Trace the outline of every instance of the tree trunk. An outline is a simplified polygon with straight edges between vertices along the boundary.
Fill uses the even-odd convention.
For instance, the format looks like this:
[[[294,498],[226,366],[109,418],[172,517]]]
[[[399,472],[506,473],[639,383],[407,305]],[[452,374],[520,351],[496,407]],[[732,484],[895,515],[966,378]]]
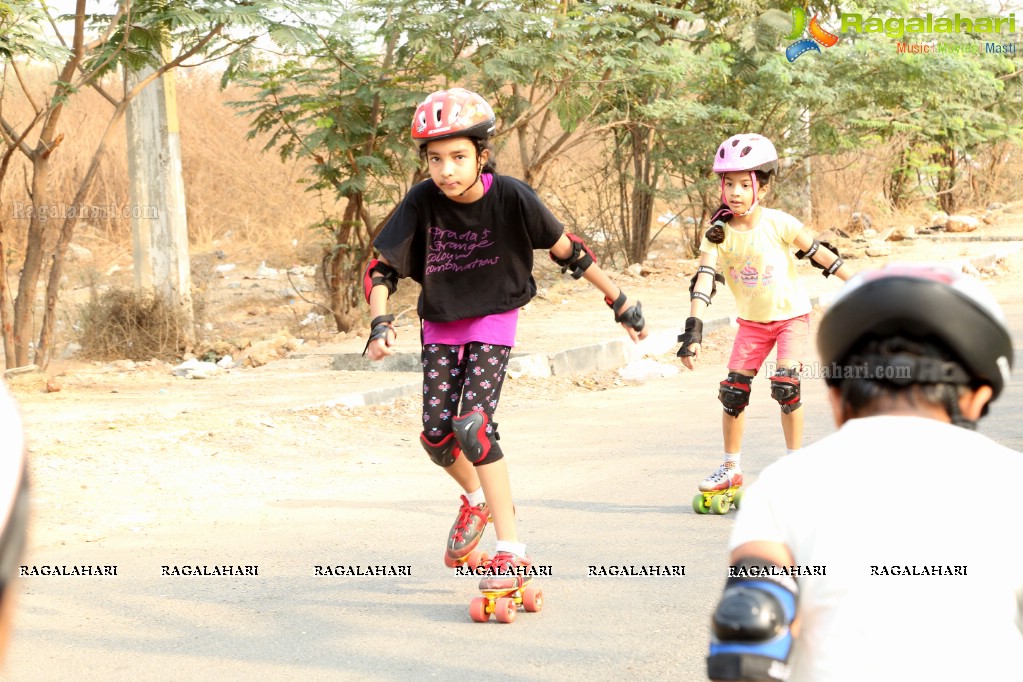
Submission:
[[[14,307],[13,334],[16,367],[30,365],[29,345],[34,335],[34,306],[38,282],[43,265],[47,218],[54,213],[51,205],[47,203],[50,171],[48,154],[37,151],[32,159],[32,198],[33,210],[29,225],[25,256]]]
[[[16,366],[15,346],[13,340],[13,328],[12,324],[13,312],[10,307],[10,293],[7,286],[6,252],[3,241],[4,229],[0,223],[0,329],[2,329],[2,342],[4,347],[5,361],[5,368],[12,368]]]
[[[639,127],[633,127],[631,135],[634,175],[632,191],[632,210],[630,232],[628,243],[628,257],[630,263],[640,263],[647,258],[649,245],[651,224],[653,219],[654,195],[652,164],[652,130],[645,130]]]

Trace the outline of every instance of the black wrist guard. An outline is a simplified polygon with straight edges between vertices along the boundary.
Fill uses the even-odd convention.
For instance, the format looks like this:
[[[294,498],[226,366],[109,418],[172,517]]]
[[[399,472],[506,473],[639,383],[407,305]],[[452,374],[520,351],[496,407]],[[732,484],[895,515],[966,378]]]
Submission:
[[[676,338],[682,345],[677,353],[677,357],[684,357],[695,356],[694,352],[689,350],[689,346],[695,343],[702,344],[702,339],[703,323],[701,319],[694,317],[690,317],[686,320],[684,333]]]
[[[365,356],[369,346],[372,342],[378,339],[386,339],[388,332],[393,332],[393,327],[394,315],[386,314],[377,317],[372,320],[370,324],[371,332],[362,355]]]
[[[621,313],[616,312],[618,308],[625,304],[626,298],[624,291],[620,290],[620,294],[616,300],[612,302],[608,297],[605,297],[605,303],[613,310],[615,322],[624,324],[637,332],[641,332],[645,326],[645,320],[642,313],[641,302],[637,301],[636,305],[630,306],[622,310]]]

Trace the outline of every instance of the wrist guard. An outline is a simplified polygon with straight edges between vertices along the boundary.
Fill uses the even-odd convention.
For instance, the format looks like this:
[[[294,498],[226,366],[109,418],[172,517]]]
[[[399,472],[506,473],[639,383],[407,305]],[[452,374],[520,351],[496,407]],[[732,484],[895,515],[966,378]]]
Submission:
[[[701,319],[694,317],[690,317],[686,320],[684,333],[676,338],[682,344],[677,353],[677,357],[685,357],[694,356],[695,352],[689,350],[689,346],[693,344],[702,344],[702,339],[703,323]]]
[[[382,339],[386,340],[388,332],[394,332],[392,324],[395,318],[394,315],[386,314],[377,317],[372,320],[370,324],[371,332],[363,351],[362,355],[365,356],[369,346],[372,342],[378,339]]]
[[[613,310],[615,322],[623,324],[637,332],[641,332],[645,326],[645,320],[642,313],[641,302],[637,301],[638,302],[634,305],[624,309],[619,313],[615,311],[626,303],[626,295],[621,289],[618,298],[612,302],[609,297],[605,297],[604,302]]]

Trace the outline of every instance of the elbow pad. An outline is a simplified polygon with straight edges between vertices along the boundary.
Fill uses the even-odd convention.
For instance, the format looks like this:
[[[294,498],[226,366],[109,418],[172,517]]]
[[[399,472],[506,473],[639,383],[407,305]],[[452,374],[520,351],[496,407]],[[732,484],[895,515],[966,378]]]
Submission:
[[[708,678],[719,680],[746,680],[767,681],[786,680],[789,674],[788,660],[794,640],[790,627],[795,618],[798,599],[798,587],[795,580],[784,568],[754,560],[744,560],[730,569],[730,576],[712,620],[712,635],[707,665]]]

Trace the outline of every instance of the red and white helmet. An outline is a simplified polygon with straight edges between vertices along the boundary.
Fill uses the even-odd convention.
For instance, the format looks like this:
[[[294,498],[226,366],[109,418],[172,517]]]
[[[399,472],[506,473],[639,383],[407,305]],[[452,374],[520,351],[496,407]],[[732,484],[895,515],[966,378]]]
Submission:
[[[428,96],[416,109],[411,126],[411,137],[419,148],[429,142],[455,137],[467,137],[485,140],[492,136],[496,127],[496,117],[492,108],[480,95],[462,88],[453,88],[436,92]]]
[[[720,145],[715,156],[713,167],[714,173],[723,173],[741,171],[770,171],[777,170],[778,164],[778,157],[775,147],[767,138],[757,134],[739,134],[731,137]]]

